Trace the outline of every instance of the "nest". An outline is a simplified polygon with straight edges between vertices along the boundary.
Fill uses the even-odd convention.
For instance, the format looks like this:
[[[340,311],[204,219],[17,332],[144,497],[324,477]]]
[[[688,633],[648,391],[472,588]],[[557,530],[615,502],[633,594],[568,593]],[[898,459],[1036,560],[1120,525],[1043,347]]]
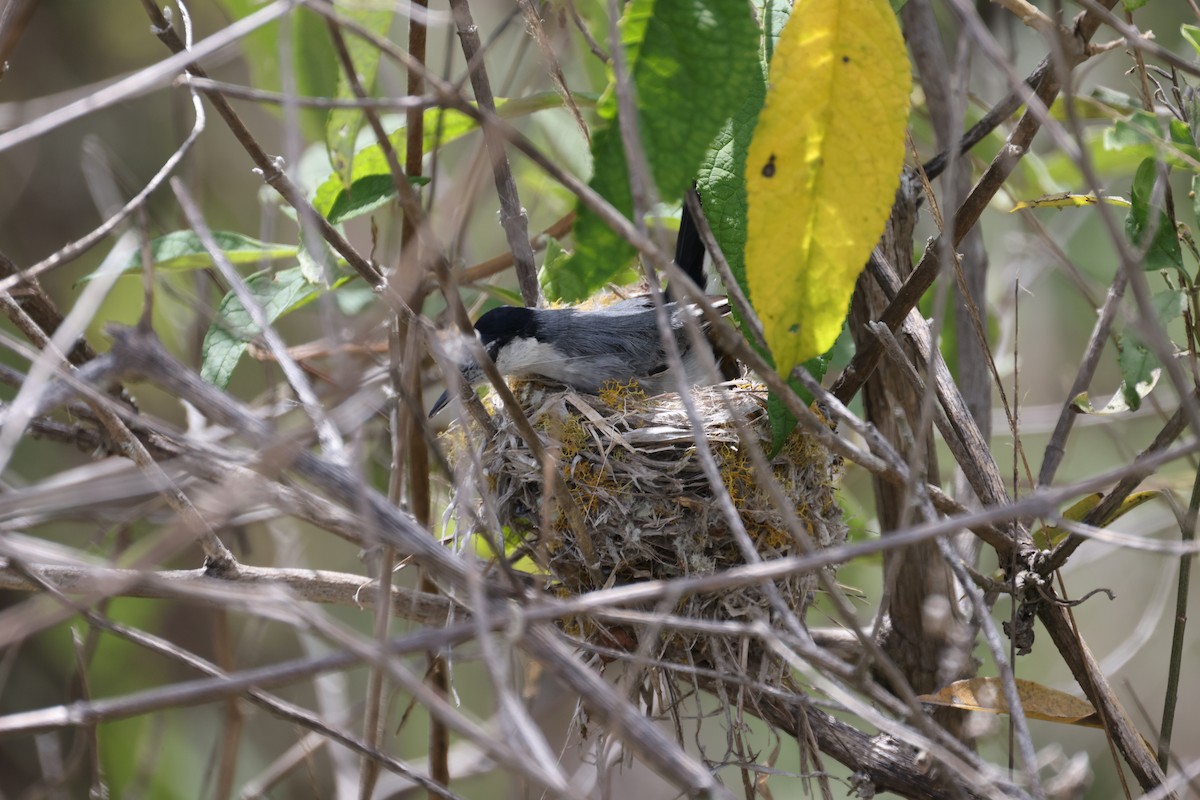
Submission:
[[[544,468],[530,452],[512,420],[499,408],[491,415],[497,428],[478,453],[505,536],[508,558],[531,557],[556,593],[570,595],[647,580],[712,575],[747,562],[702,468],[684,404],[676,393],[648,397],[632,387],[610,387],[597,397],[523,381],[514,388],[524,410],[550,453],[570,500],[564,503],[562,489],[546,491]],[[739,423],[768,453],[771,436],[764,390],[743,380],[710,387],[696,387],[692,393],[719,475],[760,558],[768,560],[802,552],[781,511],[761,484],[738,431]],[[841,461],[798,430],[769,464],[812,547],[825,548],[845,541],[846,528],[834,494]],[[599,646],[627,650],[644,643],[652,656],[677,662],[747,669],[745,639],[663,630],[654,643],[640,642],[635,629],[581,619],[567,623],[569,630]],[[672,613],[702,621],[778,622],[778,605],[759,584],[683,597]],[[816,574],[792,575],[773,584],[784,604],[802,620],[817,584]],[[451,428],[451,458],[461,465],[464,436],[479,432]],[[761,666],[761,652],[750,657]]]

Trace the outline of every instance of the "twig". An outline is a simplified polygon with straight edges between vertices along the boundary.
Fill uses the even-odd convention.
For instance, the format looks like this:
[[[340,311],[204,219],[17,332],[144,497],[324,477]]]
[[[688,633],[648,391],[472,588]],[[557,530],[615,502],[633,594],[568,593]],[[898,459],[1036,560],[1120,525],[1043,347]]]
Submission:
[[[1052,19],[1025,0],[992,0],[1010,12],[1025,25],[1047,36],[1051,36],[1062,32],[1059,27]]]
[[[299,96],[266,90],[185,74],[179,78],[178,82],[200,91],[219,93],[226,97],[273,105],[292,104],[299,107],[327,109],[367,109],[387,111],[420,111],[437,106],[435,98],[414,94],[397,97],[381,97],[343,98]]]
[[[267,345],[317,432],[327,456],[337,462],[346,463],[347,457],[340,433],[327,417],[309,382],[294,360],[288,354],[286,344],[267,318],[266,312],[247,286],[245,281],[233,266],[214,238],[194,200],[178,178],[172,178],[170,183],[188,223],[211,258],[215,267],[230,286]]]
[[[180,600],[227,609],[251,612],[269,602],[282,602],[283,598],[360,609],[376,607],[377,593],[365,590],[372,582],[360,575],[325,570],[270,568],[242,565],[236,574],[215,577],[206,569],[154,571],[110,568],[91,564],[63,565],[26,562],[25,567],[40,577],[40,582],[32,581],[26,573],[13,569],[6,558],[0,562],[0,588],[12,591],[44,590],[48,584],[63,594],[83,596],[85,604],[112,597],[129,597]],[[435,627],[444,624],[455,604],[447,598],[392,585],[390,592],[394,613],[405,620]]]
[[[525,304],[531,307],[540,306],[540,294],[533,255],[528,239],[528,220],[521,205],[502,137],[498,137],[495,132],[485,129],[485,142],[490,154],[500,206],[501,223],[513,254],[518,281]],[[470,78],[478,106],[484,113],[495,115],[495,105],[489,78],[481,58],[476,64],[475,57],[480,49],[478,30],[474,23],[467,0],[449,0],[465,58],[471,67]]]
[[[381,286],[382,276],[377,267],[363,258],[327,220],[316,212],[301,190],[287,176],[279,159],[268,156],[224,97],[216,92],[204,92],[240,144],[250,157],[263,180],[274,189],[309,222],[326,242],[373,288]],[[207,74],[195,63],[205,44],[219,37],[211,37],[190,50],[186,48],[152,0],[142,0],[142,4],[160,40],[176,54],[160,64],[157,71],[163,71],[168,63],[175,70],[182,66],[195,77],[208,78]],[[225,31],[237,31],[237,36],[241,36],[281,15],[292,8],[292,0],[277,0],[272,5],[229,26]],[[0,149],[3,149],[3,135],[0,135]],[[251,20],[255,23],[253,27],[245,27]],[[275,11],[273,16],[266,16],[269,11]],[[4,285],[0,281],[0,292]]]
[[[547,35],[539,10],[531,0],[518,0],[528,31],[535,41],[556,91],[560,96],[587,143],[591,145],[591,134],[576,102],[566,83],[562,67]]]
[[[594,55],[603,63],[607,64],[610,58],[596,40],[585,21],[580,16],[574,0],[567,0],[567,6],[571,15],[572,20],[583,37],[593,55]]]
[[[19,42],[38,5],[38,0],[13,0],[5,8],[0,17],[0,79],[3,78],[9,66],[9,58]]]
[[[464,270],[459,282],[464,285],[469,285],[489,278],[511,267],[515,262],[511,249],[491,258],[473,265]],[[561,238],[569,233],[577,215],[572,211],[561,217],[541,232],[530,239],[530,247],[535,253],[545,249],[550,238]]]
[[[169,85],[181,69],[188,67],[290,12],[295,0],[275,0],[271,4],[235,22],[188,50],[180,46],[174,55],[149,67],[144,68],[122,80],[102,88],[82,99],[40,117],[25,125],[0,134],[0,152],[36,139],[48,132],[89,114]],[[164,27],[168,27],[160,12],[156,12]]]
[[[1165,773],[1169,763],[1176,707],[1178,703],[1183,651],[1185,644],[1184,634],[1186,630],[1190,584],[1191,567],[1195,557],[1191,555],[1183,555],[1180,559],[1177,587],[1177,599],[1163,710],[1160,729],[1157,759],[1160,767]],[[1200,468],[1195,478],[1187,512],[1183,519],[1181,527],[1181,541],[1185,543],[1195,542],[1195,532],[1200,506]]]
[[[307,727],[338,743],[363,754],[443,797],[451,798],[455,796],[391,756],[369,747],[327,725],[310,712],[267,693],[265,689],[297,679],[286,670],[251,670],[270,678],[238,682],[238,673],[230,674],[211,663],[158,637],[114,623],[85,609],[77,609],[91,624],[158,654],[191,667],[211,677],[182,685],[153,690],[124,698],[96,701],[84,700],[67,705],[0,718],[0,735],[81,725],[90,726],[106,720],[128,718],[161,708],[170,708],[243,695],[273,715]],[[323,665],[306,659],[288,666],[320,672]],[[29,573],[31,582],[40,577]]]
[[[967,595],[979,626],[1000,674],[1002,689],[1008,708],[1015,740],[1019,749],[1024,770],[1025,783],[1031,788],[1034,797],[1044,797],[1045,793],[1038,777],[1038,761],[1021,699],[1015,683],[1014,667],[1011,658],[1006,656],[1006,647],[983,595],[975,585],[960,554],[944,539],[937,539],[936,544],[946,562],[954,572],[962,590]]]
[[[7,293],[24,283],[31,283],[38,276],[70,262],[92,248],[125,222],[174,171],[194,144],[205,127],[205,116],[202,104],[194,93],[192,99],[195,117],[192,129],[176,150],[163,164],[147,184],[122,207],[91,232],[61,248],[53,254],[21,272],[12,264],[6,264],[0,280],[0,293]]]
[[[1068,609],[1050,601],[1038,605],[1038,617],[1045,626],[1055,645],[1103,721],[1107,731],[1145,791],[1149,792],[1164,785],[1164,776],[1149,748],[1120,703],[1099,666],[1071,622]]]
[[[1055,72],[1048,69],[1027,101],[1029,106],[1006,143],[954,215],[954,229],[948,240],[956,246],[977,221],[983,210],[1007,179],[1031,143],[1047,108],[1058,93],[1060,85]],[[937,277],[940,262],[937,255],[947,234],[943,234],[927,246],[920,262],[879,319],[895,331]],[[880,346],[870,346],[858,351],[830,392],[845,403],[859,391],[882,353]],[[1086,58],[1084,45],[1094,33],[1099,21],[1085,13],[1076,19],[1075,40],[1078,45],[1070,54],[1070,67]],[[963,15],[964,22],[974,21],[970,15]],[[1111,6],[1117,0],[1106,0]]]
[[[139,374],[153,381],[178,397],[186,398],[216,422],[231,427],[259,447],[272,443],[272,436],[267,424],[244,409],[241,405],[178,364],[154,337],[126,329],[113,331],[114,343],[110,356],[129,374]],[[440,575],[449,578],[462,577],[466,566],[439,544],[435,543],[411,517],[388,503],[384,497],[363,486],[358,475],[346,466],[328,461],[306,451],[298,451],[292,465],[297,472],[331,492],[346,506],[358,509],[360,501],[377,524],[380,538],[391,542],[402,551],[413,555]]]
[[[543,625],[535,625],[524,634],[521,643],[528,653],[553,669],[554,674],[579,694],[593,716],[615,737],[653,766],[664,777],[689,794],[717,798],[732,798],[732,794],[702,764],[687,754],[654,723],[638,712],[630,703],[619,697],[611,686],[592,670],[580,663],[554,632]]]
[[[1079,4],[1115,30],[1124,38],[1125,45],[1132,49],[1146,54],[1169,65],[1180,72],[1200,78],[1200,69],[1192,62],[1163,47],[1130,24],[1122,20],[1111,12],[1112,5],[1098,3],[1094,0],[1078,0]]]
[[[1074,409],[1075,398],[1089,387],[1108,338],[1127,284],[1128,274],[1123,270],[1118,272],[1109,288],[1095,324],[1089,337],[1079,369],[1065,399],[1053,432],[1044,452],[1042,465],[1038,477],[1038,485],[1045,486],[1051,484],[1065,454],[1065,446],[1078,413]]]
[[[689,189],[684,200],[693,217],[705,249],[709,253],[731,301],[741,320],[747,327],[751,336],[756,344],[765,350],[766,346],[761,323],[737,281],[704,213],[700,198],[694,189]]]
[[[1185,426],[1185,415],[1182,407],[1176,411],[1159,432],[1151,443],[1130,465],[1129,473],[1085,516],[1083,523],[1090,525],[1103,525],[1115,512],[1128,495],[1152,472],[1154,468],[1146,466],[1152,456],[1165,450],[1181,435]],[[1062,567],[1073,553],[1083,542],[1083,538],[1072,534],[1048,554],[1039,567],[1041,574],[1048,575]],[[1200,393],[1195,393],[1192,398],[1200,398]]]

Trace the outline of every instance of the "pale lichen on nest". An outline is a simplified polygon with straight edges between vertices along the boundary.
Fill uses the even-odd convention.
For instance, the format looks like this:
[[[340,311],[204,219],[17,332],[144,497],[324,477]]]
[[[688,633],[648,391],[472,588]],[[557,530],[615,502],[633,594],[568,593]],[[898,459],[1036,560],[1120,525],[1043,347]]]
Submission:
[[[569,505],[543,486],[544,469],[527,447],[515,423],[500,409],[491,414],[497,429],[480,447],[480,460],[502,525],[519,539],[559,593],[574,595],[614,585],[712,574],[747,563],[701,465],[685,407],[677,393],[647,397],[634,387],[613,387],[597,397],[523,381],[515,387],[517,397],[554,461],[570,497]],[[788,527],[786,513],[777,507],[755,474],[751,457],[742,443],[734,417],[769,451],[770,431],[764,390],[743,380],[695,389],[691,393],[722,480],[758,553],[764,561],[801,552]],[[847,530],[834,494],[841,461],[804,433],[794,432],[769,466],[814,548],[825,548],[844,542]],[[777,622],[777,613],[761,586],[753,585],[683,598],[673,612],[693,619]],[[714,651],[711,637],[691,637],[667,635],[657,655],[678,660],[686,649],[688,659],[715,664],[726,660]],[[816,574],[790,576],[775,583],[784,603],[802,619],[817,583]],[[592,624],[580,619],[573,628],[587,636],[596,632]],[[482,434],[474,430],[462,433],[473,439]],[[694,651],[699,641],[705,641],[704,652]]]

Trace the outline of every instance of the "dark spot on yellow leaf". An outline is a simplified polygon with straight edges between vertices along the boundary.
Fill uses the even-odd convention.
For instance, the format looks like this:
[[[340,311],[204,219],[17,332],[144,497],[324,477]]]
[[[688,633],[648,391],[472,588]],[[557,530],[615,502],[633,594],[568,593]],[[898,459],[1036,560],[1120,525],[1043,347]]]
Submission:
[[[761,173],[764,178],[770,178],[774,176],[776,170],[775,163],[775,155],[771,154],[769,157],[768,162],[762,169]]]
[[[844,55],[842,58],[842,62],[845,63],[849,63],[850,61],[850,57]]]
[[[797,322],[789,327],[789,333],[793,334],[797,334],[799,331],[799,326]]]

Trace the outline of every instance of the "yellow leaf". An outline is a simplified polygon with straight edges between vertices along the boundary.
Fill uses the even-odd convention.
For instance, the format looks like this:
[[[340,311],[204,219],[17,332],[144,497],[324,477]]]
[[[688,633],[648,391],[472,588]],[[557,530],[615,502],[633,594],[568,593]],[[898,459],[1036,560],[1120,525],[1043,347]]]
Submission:
[[[763,321],[765,335],[780,374],[788,374],[794,366],[829,350],[841,330],[854,284],[883,230],[899,181],[903,163],[911,77],[905,46],[888,0],[798,0],[776,47],[770,70],[770,87],[749,148],[746,169],[749,210],[745,262],[752,303]]]
[[[1147,490],[1130,494],[1118,507],[1096,523],[1102,526],[1108,525],[1143,504],[1159,496],[1161,492],[1157,490]],[[1103,497],[1102,493],[1092,493],[1084,497],[1062,512],[1062,518],[1075,522],[1081,522],[1100,502]],[[1044,550],[1051,550],[1067,537],[1068,531],[1056,525],[1048,525],[1040,528],[1032,534],[1035,545]]]
[[[1091,510],[1097,506],[1103,497],[1103,493],[1096,492],[1087,495],[1062,512],[1062,517],[1068,520],[1076,522],[1082,521]],[[1058,526],[1050,525],[1040,528],[1032,534],[1035,543],[1041,550],[1051,550],[1069,534]]]
[[[1047,207],[1056,208],[1090,206],[1098,203],[1095,193],[1086,194],[1058,193],[1043,196],[1030,200],[1017,202],[1010,210],[1010,214],[1026,208],[1043,208]],[[1121,197],[1104,195],[1100,198],[1104,203],[1118,207],[1125,208],[1131,207],[1130,201]]]
[[[1092,727],[1097,725],[1094,708],[1087,701],[1032,681],[1016,679],[1015,684],[1026,717],[1066,724],[1079,724]],[[992,677],[984,677],[954,682],[933,695],[922,695],[918,699],[927,704],[998,714],[1006,714],[1010,712],[1004,695],[1001,679]]]
[[[1130,494],[1118,507],[1101,522],[1102,525],[1107,525],[1123,516],[1134,509],[1147,502],[1160,496],[1161,492],[1158,490],[1147,490]]]
[[[486,561],[500,558],[501,554],[497,553],[488,538],[476,533],[472,538],[476,556]],[[530,574],[548,574],[530,556],[525,555],[512,562],[511,566],[515,571]],[[504,534],[504,552],[503,557],[511,559],[521,547],[521,538],[506,526],[503,530]]]

